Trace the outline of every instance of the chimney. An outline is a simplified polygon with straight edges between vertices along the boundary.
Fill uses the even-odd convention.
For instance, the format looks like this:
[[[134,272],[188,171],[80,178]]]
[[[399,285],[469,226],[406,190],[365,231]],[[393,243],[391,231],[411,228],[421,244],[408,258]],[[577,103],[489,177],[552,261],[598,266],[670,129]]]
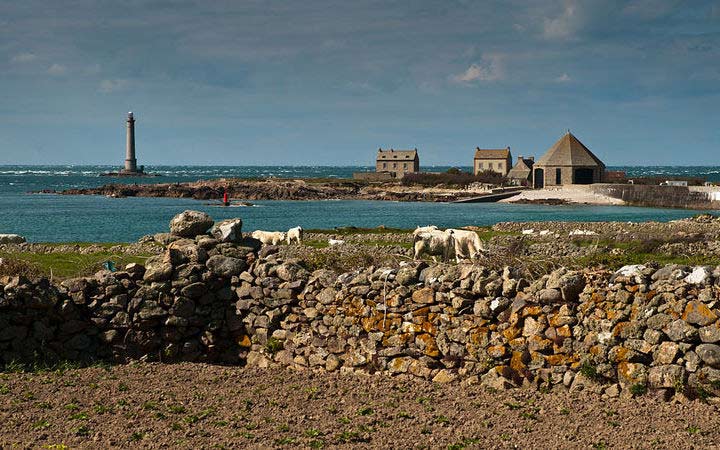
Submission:
[[[523,158],[524,159],[522,155],[519,155],[517,161],[518,163],[523,162]]]

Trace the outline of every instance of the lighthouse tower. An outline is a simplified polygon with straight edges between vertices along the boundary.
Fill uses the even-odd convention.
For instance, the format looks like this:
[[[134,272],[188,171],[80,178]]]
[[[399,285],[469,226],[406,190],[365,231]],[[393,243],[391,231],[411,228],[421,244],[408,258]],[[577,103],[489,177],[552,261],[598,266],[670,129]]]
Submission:
[[[132,112],[128,112],[127,123],[126,146],[126,156],[124,168],[121,172],[123,174],[143,174],[143,167],[138,171],[135,149],[135,132],[134,128],[135,120]]]

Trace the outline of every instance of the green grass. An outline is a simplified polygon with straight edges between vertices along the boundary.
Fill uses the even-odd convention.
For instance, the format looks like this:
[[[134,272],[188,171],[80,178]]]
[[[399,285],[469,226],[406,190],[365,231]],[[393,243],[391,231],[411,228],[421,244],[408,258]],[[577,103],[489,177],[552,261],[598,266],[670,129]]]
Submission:
[[[65,252],[43,253],[21,252],[14,253],[0,252],[0,257],[10,260],[14,259],[28,263],[35,268],[40,275],[51,276],[56,279],[64,279],[89,275],[101,269],[104,262],[113,261],[118,269],[122,269],[125,265],[133,262],[144,264],[148,257],[153,255],[134,255],[116,254],[106,251],[88,254]]]

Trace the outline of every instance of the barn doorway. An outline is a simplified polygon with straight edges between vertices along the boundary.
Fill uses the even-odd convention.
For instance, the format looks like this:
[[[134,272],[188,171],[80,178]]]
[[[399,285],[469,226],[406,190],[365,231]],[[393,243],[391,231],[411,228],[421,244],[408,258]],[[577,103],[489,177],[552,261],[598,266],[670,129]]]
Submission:
[[[594,181],[594,170],[587,168],[580,168],[575,170],[575,179],[574,184],[592,184]]]
[[[542,189],[544,186],[544,170],[542,169],[535,169],[534,172],[534,177],[533,184],[534,188],[538,189]]]

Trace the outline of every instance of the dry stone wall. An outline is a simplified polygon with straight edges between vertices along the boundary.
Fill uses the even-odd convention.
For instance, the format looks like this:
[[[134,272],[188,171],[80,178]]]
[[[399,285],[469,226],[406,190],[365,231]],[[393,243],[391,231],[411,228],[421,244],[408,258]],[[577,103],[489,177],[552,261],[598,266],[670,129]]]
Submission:
[[[617,272],[558,270],[538,280],[525,280],[508,268],[497,270],[471,264],[451,265],[410,264],[398,269],[368,267],[339,275],[328,270],[307,271],[300,260],[280,258],[274,246],[259,247],[251,240],[223,243],[207,234],[173,241],[163,254],[151,259],[145,267],[133,264],[119,272],[100,272],[93,277],[69,280],[55,286],[46,280],[31,281],[16,277],[0,280],[0,362],[103,359],[122,362],[133,359],[160,361],[203,361],[227,364],[281,365],[298,368],[420,377],[437,382],[481,383],[497,389],[525,385],[547,388],[590,389],[609,395],[636,394],[650,389],[667,396],[676,393],[707,396],[720,394],[720,268],[671,266],[628,266]]]

